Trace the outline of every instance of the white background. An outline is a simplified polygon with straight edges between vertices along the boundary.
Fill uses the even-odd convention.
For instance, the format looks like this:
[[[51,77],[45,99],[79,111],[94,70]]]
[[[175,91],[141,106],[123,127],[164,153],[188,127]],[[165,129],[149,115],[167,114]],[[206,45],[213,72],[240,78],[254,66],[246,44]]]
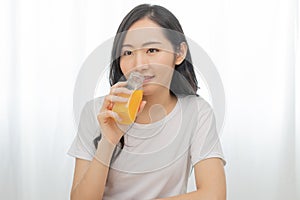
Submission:
[[[196,42],[206,51],[217,67],[224,85],[226,98],[226,119],[221,138],[227,162],[226,169],[228,196],[228,200],[289,200],[300,199],[300,193],[296,198],[296,187],[300,188],[300,172],[299,99],[300,77],[299,66],[298,35],[299,22],[296,14],[300,4],[295,0],[235,0],[187,1],[148,1],[148,3],[163,5],[174,13],[182,24],[185,34]],[[113,1],[29,0],[25,1],[9,0],[1,0],[0,5],[0,142],[0,199],[34,199],[68,199],[73,175],[74,159],[65,155],[76,133],[76,128],[73,118],[73,93],[76,77],[85,58],[101,43],[112,37],[125,14],[135,6],[146,1]],[[194,190],[193,179],[190,179],[189,190]]]

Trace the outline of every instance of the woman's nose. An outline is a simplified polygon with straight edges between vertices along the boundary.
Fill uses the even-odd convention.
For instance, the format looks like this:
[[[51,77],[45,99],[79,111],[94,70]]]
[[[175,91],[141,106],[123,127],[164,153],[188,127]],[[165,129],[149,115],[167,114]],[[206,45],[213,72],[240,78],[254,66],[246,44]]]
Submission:
[[[141,70],[141,71],[147,69],[148,69],[148,64],[147,59],[145,55],[143,55],[143,52],[139,51],[141,52],[137,52],[135,58],[135,67],[138,71]]]

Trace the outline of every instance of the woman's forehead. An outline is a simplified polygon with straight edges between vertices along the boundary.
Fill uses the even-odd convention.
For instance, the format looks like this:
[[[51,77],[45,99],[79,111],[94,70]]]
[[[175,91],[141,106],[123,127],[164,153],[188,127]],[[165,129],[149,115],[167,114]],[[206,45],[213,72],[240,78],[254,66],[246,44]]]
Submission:
[[[130,30],[132,31],[133,30],[147,28],[161,28],[161,26],[156,23],[148,18],[143,18],[139,20],[132,24],[129,29]]]
[[[167,49],[171,49],[169,48],[172,47],[171,43],[166,37],[164,33],[164,29],[160,27],[138,27],[140,28],[130,29],[125,33],[126,35],[124,39],[122,47],[123,46],[128,46],[136,48],[141,48],[148,45],[158,45]]]
[[[162,28],[141,28],[139,29],[129,30],[125,33],[126,35],[124,41],[124,43],[133,43],[142,44],[146,42],[153,41],[162,42],[165,40],[167,40],[162,31]]]

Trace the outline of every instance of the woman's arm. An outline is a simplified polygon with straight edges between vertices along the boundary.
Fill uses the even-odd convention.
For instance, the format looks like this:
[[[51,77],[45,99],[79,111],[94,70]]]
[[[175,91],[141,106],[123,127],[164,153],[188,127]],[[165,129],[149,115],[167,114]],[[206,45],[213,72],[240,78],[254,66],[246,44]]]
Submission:
[[[124,82],[119,82],[111,87],[110,95],[105,96],[101,109],[97,117],[98,122],[101,128],[101,140],[99,141],[97,150],[92,161],[87,161],[80,159],[76,159],[76,163],[75,167],[73,183],[71,193],[71,200],[87,200],[102,199],[109,169],[110,162],[114,151],[115,147],[119,142],[124,133],[119,127],[116,123],[115,118],[119,118],[118,114],[112,111],[114,103],[120,102],[123,103],[128,101],[128,99],[117,95],[122,94],[130,94],[133,92],[123,87],[128,83]],[[140,104],[139,113],[142,112],[146,102],[144,101]]]
[[[92,161],[83,160],[77,158],[76,161],[73,182],[71,193],[71,200],[97,200],[102,199],[109,169],[109,165],[114,148],[113,144],[107,141],[107,139],[103,137],[100,141],[95,156]]]
[[[172,197],[167,198],[159,199],[158,200],[195,200],[226,200],[226,181],[224,169],[222,161],[218,158],[211,158],[198,162],[194,167],[195,173],[195,177],[197,190],[189,193]]]

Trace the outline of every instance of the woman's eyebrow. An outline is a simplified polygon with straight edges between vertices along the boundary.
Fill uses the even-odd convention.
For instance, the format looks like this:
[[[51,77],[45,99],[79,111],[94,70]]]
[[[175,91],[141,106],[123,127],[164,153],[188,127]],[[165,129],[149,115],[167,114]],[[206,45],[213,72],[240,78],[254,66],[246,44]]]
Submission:
[[[161,42],[155,41],[149,41],[151,42],[147,42],[143,44],[142,43],[142,47],[151,45],[156,44],[163,44]],[[129,47],[134,48],[134,46],[130,44],[123,44],[122,47]]]

